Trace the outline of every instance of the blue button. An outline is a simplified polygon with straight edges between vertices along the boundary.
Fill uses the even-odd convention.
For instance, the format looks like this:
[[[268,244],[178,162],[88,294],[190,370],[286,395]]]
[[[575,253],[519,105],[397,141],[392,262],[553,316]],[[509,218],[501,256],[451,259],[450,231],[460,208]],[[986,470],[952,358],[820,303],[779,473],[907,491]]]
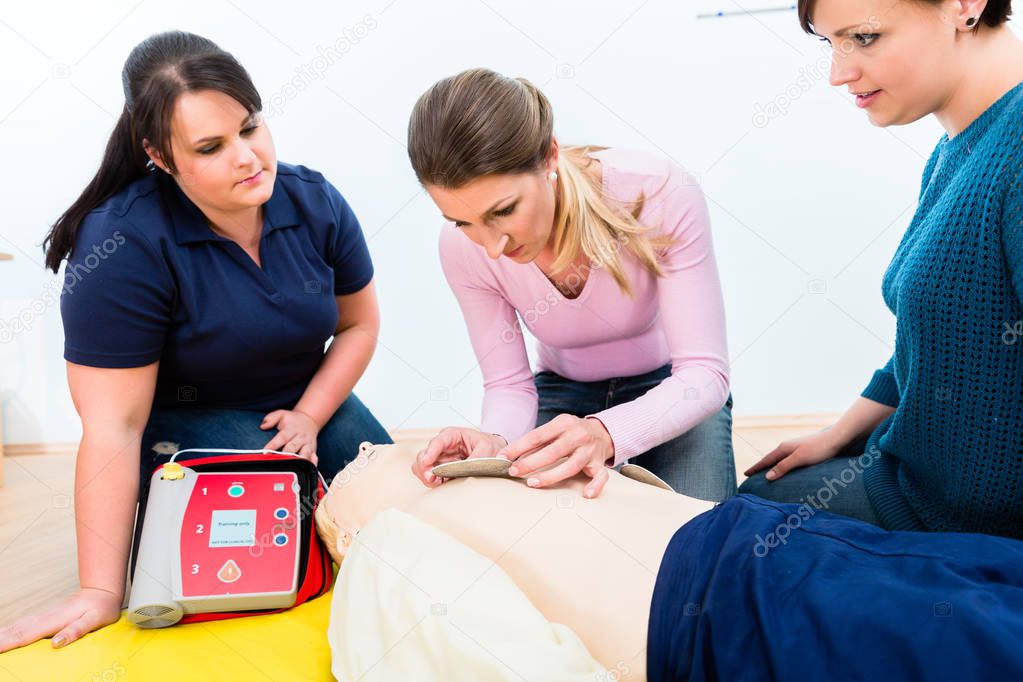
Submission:
[[[283,519],[287,518],[289,511],[285,508],[281,507],[276,509],[274,513],[274,516],[279,519]]]
[[[274,543],[279,546],[285,545],[288,541],[288,536],[282,533],[274,536]]]
[[[228,488],[228,492],[229,496],[234,497],[239,497],[244,494],[244,489],[242,485],[238,484],[233,484]]]

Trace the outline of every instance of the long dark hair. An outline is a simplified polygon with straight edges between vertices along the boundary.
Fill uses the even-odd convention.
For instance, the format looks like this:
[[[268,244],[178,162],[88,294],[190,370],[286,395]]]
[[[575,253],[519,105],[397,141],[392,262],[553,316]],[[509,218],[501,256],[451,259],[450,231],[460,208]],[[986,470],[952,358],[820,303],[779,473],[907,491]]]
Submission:
[[[262,110],[261,99],[247,72],[234,57],[206,38],[186,32],[172,31],[150,36],[131,51],[122,69],[122,82],[125,99],[124,107],[107,144],[99,169],[77,200],[55,222],[43,243],[46,267],[57,273],[62,261],[72,253],[79,228],[89,213],[128,185],[149,173],[143,139],[158,153],[170,172],[176,172],[171,147],[170,124],[177,99],[182,93],[203,90],[215,90],[232,97],[253,114]]]

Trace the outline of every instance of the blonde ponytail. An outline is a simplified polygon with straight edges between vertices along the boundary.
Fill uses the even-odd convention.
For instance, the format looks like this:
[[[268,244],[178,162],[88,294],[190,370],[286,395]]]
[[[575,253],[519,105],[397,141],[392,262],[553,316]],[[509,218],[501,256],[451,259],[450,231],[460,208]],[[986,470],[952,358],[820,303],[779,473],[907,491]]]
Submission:
[[[413,168],[421,184],[456,188],[485,175],[536,172],[548,161],[553,137],[553,115],[549,100],[527,79],[506,77],[486,69],[471,69],[437,82],[419,98],[410,117],[407,148]],[[645,268],[657,277],[663,275],[656,252],[671,243],[669,237],[654,234],[637,221],[645,201],[642,196],[626,205],[606,198],[601,182],[585,169],[593,160],[587,155],[597,147],[566,147],[559,152],[559,171],[553,241],[556,258],[553,265],[555,272],[572,265],[581,251],[595,267],[607,269],[626,296],[634,294],[620,257],[623,249],[634,255]]]
[[[656,253],[672,242],[666,235],[653,235],[649,229],[638,222],[646,197],[640,196],[628,206],[612,206],[601,185],[586,168],[592,161],[587,154],[595,147],[566,147],[559,154],[558,206],[554,224],[554,249],[557,256],[552,268],[557,272],[571,265],[581,251],[595,268],[603,268],[611,274],[621,290],[629,296],[633,293],[620,257],[623,248],[634,255],[646,270],[659,277],[663,275]]]

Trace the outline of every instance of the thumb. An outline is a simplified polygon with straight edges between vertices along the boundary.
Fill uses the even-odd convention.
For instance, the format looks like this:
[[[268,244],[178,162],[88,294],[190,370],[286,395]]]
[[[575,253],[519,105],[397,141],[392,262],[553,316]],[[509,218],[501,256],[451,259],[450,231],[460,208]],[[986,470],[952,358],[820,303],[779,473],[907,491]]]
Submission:
[[[87,611],[75,620],[65,626],[52,638],[51,643],[54,648],[60,648],[79,639],[84,635],[94,630],[101,625],[94,613],[90,611]]]
[[[275,427],[281,419],[283,414],[283,410],[276,410],[266,415],[263,420],[260,426],[260,430],[267,430]]]

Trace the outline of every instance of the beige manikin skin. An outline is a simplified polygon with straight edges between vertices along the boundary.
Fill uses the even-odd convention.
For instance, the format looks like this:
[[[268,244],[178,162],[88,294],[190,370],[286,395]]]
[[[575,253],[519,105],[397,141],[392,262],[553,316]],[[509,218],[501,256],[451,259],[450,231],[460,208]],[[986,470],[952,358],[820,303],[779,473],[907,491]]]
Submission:
[[[650,602],[660,561],[670,538],[680,526],[712,507],[713,503],[690,498],[624,477],[613,470],[601,495],[593,500],[581,497],[587,478],[580,475],[545,489],[531,489],[520,479],[470,477],[450,480],[430,490],[410,470],[416,454],[401,446],[364,446],[357,457],[337,475],[317,512],[317,526],[336,559],[341,561],[353,535],[377,512],[395,507],[436,527],[493,562],[503,569],[548,620],[566,625],[579,636],[593,656],[611,671],[622,671],[621,679],[645,680],[646,637]]]

